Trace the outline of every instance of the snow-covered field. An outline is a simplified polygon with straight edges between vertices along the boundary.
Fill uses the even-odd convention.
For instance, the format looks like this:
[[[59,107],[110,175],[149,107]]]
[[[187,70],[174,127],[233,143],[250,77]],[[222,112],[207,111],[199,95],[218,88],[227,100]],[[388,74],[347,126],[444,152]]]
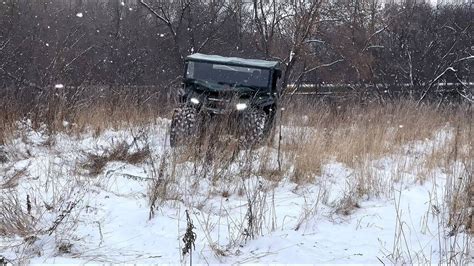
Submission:
[[[98,135],[93,133],[48,135],[42,130],[32,130],[28,121],[24,122],[12,140],[4,146],[10,161],[0,164],[1,211],[0,232],[0,254],[10,262],[51,263],[190,263],[276,263],[428,263],[449,262],[468,263],[473,261],[472,241],[469,235],[448,225],[450,188],[457,187],[457,180],[467,173],[466,164],[454,161],[447,167],[424,168],[427,156],[453,138],[453,129],[447,126],[434,133],[432,138],[408,143],[395,153],[365,162],[362,168],[354,169],[336,160],[331,160],[321,166],[321,170],[308,184],[295,184],[290,177],[295,173],[288,156],[282,155],[283,170],[277,168],[277,148],[264,147],[252,152],[241,151],[230,160],[223,155],[219,162],[211,165],[202,160],[194,161],[182,151],[169,150],[168,137],[169,120],[158,119],[148,126],[104,131]],[[124,160],[106,161],[97,174],[92,174],[91,160],[110,152],[124,144],[128,152],[149,151],[144,158],[134,163]],[[196,237],[192,251],[183,255],[183,238],[188,226],[187,211]],[[355,190],[371,191],[358,198],[354,198]],[[289,133],[296,128],[286,127],[282,130]],[[4,225],[10,226],[7,231],[1,232]]]

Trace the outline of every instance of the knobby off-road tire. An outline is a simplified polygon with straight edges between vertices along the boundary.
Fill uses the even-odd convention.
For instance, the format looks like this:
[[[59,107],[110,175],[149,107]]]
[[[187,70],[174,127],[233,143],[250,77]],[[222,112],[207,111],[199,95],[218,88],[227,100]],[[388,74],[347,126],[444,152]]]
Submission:
[[[268,118],[266,113],[261,110],[253,109],[244,113],[240,124],[239,141],[239,146],[245,149],[252,148],[262,144],[264,142],[266,134],[265,135],[266,123]]]
[[[198,112],[195,108],[187,106],[183,106],[175,109],[172,119],[170,131],[170,146],[173,147],[181,146],[191,142],[197,137],[198,127],[197,123],[198,121]]]

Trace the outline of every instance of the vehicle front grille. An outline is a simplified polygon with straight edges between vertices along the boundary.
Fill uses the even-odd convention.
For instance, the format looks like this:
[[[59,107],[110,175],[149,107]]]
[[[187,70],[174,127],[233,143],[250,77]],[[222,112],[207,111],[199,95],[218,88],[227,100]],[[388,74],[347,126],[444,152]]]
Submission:
[[[217,93],[212,93],[207,96],[207,101],[206,108],[212,111],[222,113],[220,112],[224,112],[228,109],[231,108],[232,103],[236,97],[237,96],[233,93],[224,92],[221,92]]]

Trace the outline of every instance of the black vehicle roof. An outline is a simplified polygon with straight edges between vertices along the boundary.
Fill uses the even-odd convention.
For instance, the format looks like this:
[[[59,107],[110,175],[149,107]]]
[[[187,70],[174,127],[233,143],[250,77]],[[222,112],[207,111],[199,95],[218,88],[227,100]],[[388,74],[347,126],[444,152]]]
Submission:
[[[186,61],[188,60],[197,61],[201,61],[231,65],[240,66],[253,67],[271,69],[280,69],[280,62],[276,61],[271,61],[256,59],[246,59],[235,57],[225,57],[217,55],[211,55],[196,53],[186,57]]]

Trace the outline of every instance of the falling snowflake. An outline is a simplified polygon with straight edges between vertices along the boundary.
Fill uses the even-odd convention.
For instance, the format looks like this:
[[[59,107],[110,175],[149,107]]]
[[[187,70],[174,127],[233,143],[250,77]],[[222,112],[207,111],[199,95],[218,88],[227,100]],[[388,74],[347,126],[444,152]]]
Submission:
[[[64,87],[64,85],[62,84],[56,84],[55,87],[57,89],[63,89]]]
[[[84,17],[83,16],[83,13],[79,12],[81,13],[77,13],[76,16],[80,18]]]

